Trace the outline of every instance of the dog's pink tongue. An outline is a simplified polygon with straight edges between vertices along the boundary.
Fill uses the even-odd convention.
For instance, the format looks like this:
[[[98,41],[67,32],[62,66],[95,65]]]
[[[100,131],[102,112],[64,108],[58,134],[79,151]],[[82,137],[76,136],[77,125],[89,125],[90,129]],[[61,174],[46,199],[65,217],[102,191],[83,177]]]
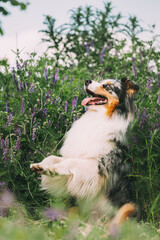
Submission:
[[[89,102],[93,101],[98,98],[94,97],[91,97],[91,98],[88,97],[84,99],[81,103],[82,106],[84,106]]]

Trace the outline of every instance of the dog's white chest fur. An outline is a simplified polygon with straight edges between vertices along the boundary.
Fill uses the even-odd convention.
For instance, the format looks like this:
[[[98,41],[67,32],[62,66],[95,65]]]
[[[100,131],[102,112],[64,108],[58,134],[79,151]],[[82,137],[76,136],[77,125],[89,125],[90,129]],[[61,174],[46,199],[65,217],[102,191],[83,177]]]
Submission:
[[[109,119],[106,115],[102,107],[101,111],[89,111],[85,113],[82,117],[73,124],[71,129],[68,132],[64,144],[61,149],[60,152],[61,155],[66,158],[93,158],[95,159],[109,152],[113,149],[114,145],[112,140],[116,139],[122,141],[120,142],[125,142],[125,137],[127,128],[129,123],[129,119],[125,120],[123,116],[121,117],[116,115]]]

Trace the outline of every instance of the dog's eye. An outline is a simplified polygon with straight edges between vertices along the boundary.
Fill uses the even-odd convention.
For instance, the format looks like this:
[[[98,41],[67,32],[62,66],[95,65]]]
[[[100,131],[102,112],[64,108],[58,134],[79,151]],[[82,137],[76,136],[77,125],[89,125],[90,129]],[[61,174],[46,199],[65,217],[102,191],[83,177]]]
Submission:
[[[111,90],[112,89],[111,84],[105,84],[104,83],[103,88],[107,90]]]

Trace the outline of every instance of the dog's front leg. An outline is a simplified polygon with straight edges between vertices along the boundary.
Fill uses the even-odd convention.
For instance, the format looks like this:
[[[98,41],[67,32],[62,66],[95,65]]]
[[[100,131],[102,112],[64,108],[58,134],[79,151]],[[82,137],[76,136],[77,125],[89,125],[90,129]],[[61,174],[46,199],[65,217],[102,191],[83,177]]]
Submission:
[[[64,159],[63,157],[59,157],[52,155],[48,157],[43,160],[42,162],[38,163],[31,164],[30,167],[33,171],[39,174],[50,174],[54,172],[54,166],[58,163],[62,162]]]

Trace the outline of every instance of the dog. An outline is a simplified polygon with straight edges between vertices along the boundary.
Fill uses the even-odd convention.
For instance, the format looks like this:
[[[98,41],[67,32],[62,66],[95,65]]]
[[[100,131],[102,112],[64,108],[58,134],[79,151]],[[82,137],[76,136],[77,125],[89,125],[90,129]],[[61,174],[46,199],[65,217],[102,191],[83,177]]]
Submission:
[[[139,89],[138,85],[133,81],[123,78],[120,80],[109,79],[98,82],[93,80],[85,80],[85,91],[92,97],[87,97],[82,101],[81,105],[87,107],[88,110],[82,115],[80,119],[74,122],[71,128],[66,134],[64,143],[60,151],[61,157],[55,156],[49,156],[39,163],[30,164],[31,169],[35,172],[41,174],[41,188],[58,197],[65,196],[71,196],[77,199],[78,203],[82,202],[82,211],[85,212],[95,213],[99,216],[105,216],[113,218],[113,222],[117,225],[126,220],[126,218],[134,214],[137,210],[136,206],[133,202],[132,185],[132,181],[127,177],[131,169],[130,165],[126,160],[126,152],[128,148],[128,144],[127,135],[128,129],[134,118],[134,98]]]

